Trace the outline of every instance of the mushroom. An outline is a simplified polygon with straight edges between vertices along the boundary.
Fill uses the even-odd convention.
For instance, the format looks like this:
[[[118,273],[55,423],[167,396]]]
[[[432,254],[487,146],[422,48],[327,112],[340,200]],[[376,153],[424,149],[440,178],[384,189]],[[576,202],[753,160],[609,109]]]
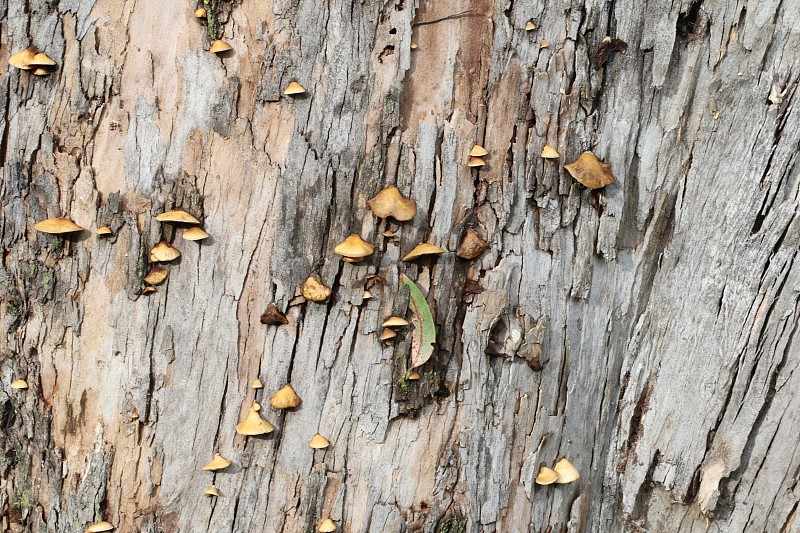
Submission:
[[[300,405],[302,402],[301,398],[297,395],[291,385],[287,384],[273,395],[270,402],[273,407],[277,409],[287,409],[294,408]]]
[[[213,486],[209,486],[204,492],[204,495],[207,496],[219,497],[220,494],[217,488]]]
[[[410,45],[410,48],[413,50],[417,49],[418,45],[414,42],[413,41]]]
[[[413,371],[408,374],[407,378],[410,382],[411,381],[421,380],[421,376],[418,372],[414,371]]]
[[[402,318],[393,316],[383,322],[382,327],[387,328],[408,326],[409,322]]]
[[[37,52],[34,56],[29,65],[35,67],[49,67],[57,65],[55,61],[45,54],[41,52]]]
[[[263,384],[261,380],[257,378],[251,382],[250,387],[253,389],[259,389],[263,388]]]
[[[319,434],[316,434],[309,443],[309,447],[316,449],[323,449],[328,447],[331,443],[325,437]]]
[[[155,287],[151,286],[147,286],[142,290],[143,294],[148,294],[155,293],[156,291]]]
[[[219,453],[215,453],[212,461],[202,467],[202,470],[207,471],[214,471],[221,470],[226,468],[232,464],[230,460],[223,458]]]
[[[114,526],[110,523],[105,521],[101,521],[92,524],[86,529],[85,533],[96,533],[110,531],[114,529]]]
[[[342,256],[346,259],[361,259],[370,255],[374,252],[375,246],[365,241],[357,234],[352,234],[334,247],[334,253]]]
[[[302,94],[306,92],[306,89],[296,81],[292,81],[284,90],[284,94],[292,96]]]
[[[546,159],[555,159],[560,157],[560,155],[553,147],[549,145],[545,145],[542,150],[540,156]]]
[[[387,230],[383,232],[382,235],[387,238],[392,238],[397,234],[393,231],[391,230]]]
[[[390,328],[385,328],[379,338],[380,341],[388,341],[396,337],[397,337],[397,332]]]
[[[578,470],[565,458],[560,459],[552,469],[556,472],[558,476],[556,483],[561,484],[566,484],[578,480],[580,476]]]
[[[28,383],[24,380],[23,379],[19,379],[14,381],[9,386],[13,389],[17,389],[21,390],[28,389],[29,387]]]
[[[265,312],[261,315],[260,320],[261,324],[271,325],[288,324],[288,320],[285,314],[279,311],[274,303],[270,303]]]
[[[558,480],[559,474],[552,469],[542,466],[538,474],[535,479],[535,482],[540,485],[548,485],[552,484]]]
[[[417,210],[415,201],[404,197],[396,186],[392,186],[382,190],[374,197],[367,202],[370,209],[376,216],[382,219],[391,217],[400,222],[408,221],[414,218]]]
[[[158,266],[153,266],[148,273],[144,278],[145,282],[151,285],[158,285],[164,281],[167,277],[169,273],[168,269]]]
[[[470,260],[475,258],[482,254],[489,246],[487,242],[480,238],[476,232],[472,230],[468,230],[458,248],[456,254],[459,257],[463,259]]]
[[[102,226],[95,231],[95,234],[99,236],[112,235],[113,233],[111,229],[107,226]]]
[[[336,531],[336,526],[334,522],[330,518],[326,518],[320,525],[318,529],[319,533],[331,533]]]
[[[133,421],[138,420],[140,417],[139,413],[135,410],[129,413],[129,415],[130,419]]]
[[[253,401],[252,408],[254,410],[257,412],[258,412],[261,410],[261,406],[257,401]]]
[[[543,48],[547,48],[550,46],[550,42],[548,40],[544,40],[544,39],[540,41],[540,47]]]
[[[150,252],[150,261],[155,262],[170,262],[180,257],[181,255],[180,251],[164,241],[160,241]]]
[[[232,48],[229,44],[222,40],[217,39],[213,42],[208,52],[214,53],[218,55],[228,51],[232,50]]]
[[[251,436],[266,434],[270,433],[274,430],[274,426],[267,421],[261,418],[254,404],[254,406],[250,408],[248,415],[245,420],[236,425],[236,432],[242,435]]]
[[[198,226],[194,226],[187,229],[182,235],[185,240],[194,241],[204,240],[209,237],[209,234],[200,227]]]
[[[342,257],[342,261],[348,263],[359,263],[364,261],[364,258],[363,258],[362,258]]]
[[[597,189],[614,183],[615,179],[611,171],[611,165],[601,162],[591,151],[586,151],[574,162],[563,167],[572,175],[572,177],[587,187],[593,189]]]
[[[479,157],[470,157],[467,164],[468,167],[480,167],[485,165],[486,164],[483,158]]]
[[[185,211],[181,210],[175,210],[162,213],[156,216],[156,220],[160,222],[168,222],[192,224],[200,224],[200,222],[197,218]]]
[[[536,29],[536,25],[531,21],[526,22],[525,31],[532,31]]]
[[[332,293],[332,290],[323,284],[321,278],[317,273],[313,273],[300,287],[301,294],[306,300],[321,303],[326,301]]]
[[[441,254],[445,252],[445,250],[437,246],[427,243],[423,243],[418,245],[410,252],[404,257],[403,256],[403,261],[409,262],[420,258],[424,256],[431,255],[437,255]]]
[[[33,68],[31,64],[37,54],[37,50],[33,46],[12,54],[9,58],[9,63],[10,65],[23,70],[29,70]]]
[[[85,229],[76,224],[72,221],[66,218],[50,218],[34,224],[34,229],[41,232],[51,234],[63,234],[79,232],[83,231]]]
[[[44,76],[49,75],[50,71],[43,67],[37,67],[32,70],[32,74],[38,76]]]
[[[477,144],[475,144],[470,151],[469,154],[470,157],[483,157],[487,155],[488,155],[488,151],[482,146]]]
[[[195,10],[194,15],[197,18],[206,18],[207,16],[207,10],[202,7]]]
[[[362,299],[365,300],[373,298],[373,296],[371,292],[367,290],[365,290],[363,296],[362,294]]]

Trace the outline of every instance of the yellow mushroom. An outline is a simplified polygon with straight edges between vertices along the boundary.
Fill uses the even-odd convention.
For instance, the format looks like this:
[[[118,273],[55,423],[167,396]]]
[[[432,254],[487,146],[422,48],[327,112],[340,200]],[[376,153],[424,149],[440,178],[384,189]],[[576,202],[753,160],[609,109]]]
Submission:
[[[302,295],[306,300],[321,303],[326,301],[332,295],[332,290],[323,284],[319,275],[314,272],[300,287],[300,291]]]
[[[96,230],[95,234],[101,236],[108,235],[112,235],[112,230],[107,226],[102,226]]]
[[[555,159],[560,157],[560,155],[553,147],[549,145],[545,145],[541,152],[540,157],[547,159]]]
[[[47,67],[58,65],[55,61],[45,54],[41,52],[37,52],[29,64],[30,66]]]
[[[342,256],[346,259],[360,259],[370,255],[374,252],[375,246],[365,241],[358,234],[352,234],[334,247],[334,253]]]
[[[470,151],[469,154],[470,157],[483,157],[487,155],[488,155],[488,151],[482,146],[477,144],[475,144]]]
[[[149,294],[157,292],[156,288],[152,286],[147,286],[142,290],[143,294]]]
[[[397,327],[401,327],[408,326],[409,322],[402,318],[393,316],[383,322],[382,327],[386,328]]]
[[[267,421],[261,418],[254,404],[254,406],[250,408],[247,418],[236,425],[236,432],[241,435],[252,436],[271,433],[274,429],[273,425]]]
[[[202,467],[202,470],[207,471],[215,471],[224,469],[231,465],[231,461],[221,456],[219,453],[215,453],[212,461]]]
[[[418,372],[414,371],[413,371],[408,374],[407,379],[410,381],[421,380],[421,376]]]
[[[570,483],[577,480],[580,476],[578,471],[566,458],[562,458],[552,469],[559,475],[556,483],[561,484]]]
[[[253,380],[250,386],[253,389],[259,389],[263,388],[263,384],[260,379],[256,378],[257,379]]]
[[[326,518],[320,525],[318,529],[319,533],[331,533],[336,531],[336,526],[334,522],[330,518]]]
[[[300,405],[302,402],[301,398],[297,395],[291,385],[287,384],[273,395],[270,402],[273,407],[277,409],[287,409],[294,408]]]
[[[384,189],[367,202],[370,209],[376,216],[382,219],[391,217],[400,222],[408,221],[414,218],[417,210],[415,201],[404,197],[396,186],[392,186]]]
[[[68,219],[64,218],[50,218],[35,224],[34,229],[41,232],[52,234],[63,234],[79,232],[83,231],[85,229]]]
[[[472,168],[477,167],[481,167],[485,165],[486,163],[484,159],[480,157],[470,157],[468,161],[467,166]]]
[[[200,224],[200,222],[197,218],[185,211],[181,210],[175,210],[162,213],[156,216],[156,220],[160,222],[187,223],[185,224]]]
[[[49,75],[50,71],[43,67],[36,67],[32,70],[32,74],[38,76],[44,76]]]
[[[164,281],[167,277],[170,272],[166,269],[158,266],[153,266],[148,273],[144,278],[145,282],[151,285],[158,285]]]
[[[28,383],[24,380],[23,379],[20,379],[13,381],[10,385],[11,388],[21,390],[28,389],[29,387]]]
[[[379,338],[380,341],[388,341],[396,337],[397,337],[397,332],[390,328],[385,328]]]
[[[181,255],[180,251],[164,241],[160,241],[150,252],[150,261],[155,262],[170,262],[180,257]]]
[[[196,241],[203,240],[209,237],[208,233],[198,226],[193,226],[185,231],[182,236],[186,240],[192,241]]]
[[[542,466],[536,478],[535,477],[535,482],[540,485],[548,485],[552,484],[557,481],[559,477],[558,473],[551,469],[547,467]]]
[[[547,40],[541,40],[540,43],[540,47],[543,48],[547,48],[550,46],[550,42]]]
[[[206,9],[201,7],[195,10],[194,15],[197,18],[206,18],[207,16],[207,11]]]
[[[302,94],[306,92],[306,89],[296,81],[293,81],[285,88],[284,93],[286,95],[290,95],[290,96]]]
[[[323,449],[328,447],[331,443],[325,437],[319,434],[316,434],[309,443],[309,447],[316,449]]]
[[[532,31],[536,29],[536,25],[531,21],[529,21],[526,23],[525,30],[528,31]]]
[[[37,54],[37,50],[32,47],[28,48],[13,54],[9,57],[9,63],[10,65],[23,70],[29,70],[33,68],[31,64]]]
[[[106,521],[101,521],[91,524],[85,531],[85,533],[97,533],[109,531],[113,530],[114,526],[110,523]]]
[[[209,52],[214,53],[218,55],[228,51],[232,50],[232,48],[229,44],[222,40],[217,39],[213,42],[211,48],[210,46]]]
[[[404,257],[403,256],[403,261],[410,262],[425,256],[432,255],[437,255],[441,254],[445,252],[445,250],[437,246],[427,243],[423,243],[418,245],[410,252]]]
[[[204,495],[207,496],[219,497],[220,494],[217,488],[213,486],[209,486],[204,492]]]
[[[363,296],[362,294],[362,299],[365,300],[373,298],[373,296],[371,292],[367,290],[365,290]]]

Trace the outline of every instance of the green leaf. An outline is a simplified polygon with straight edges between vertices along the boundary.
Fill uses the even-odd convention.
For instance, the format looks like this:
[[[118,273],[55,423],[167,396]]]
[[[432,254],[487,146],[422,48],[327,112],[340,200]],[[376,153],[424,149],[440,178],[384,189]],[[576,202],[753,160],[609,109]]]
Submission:
[[[425,298],[415,283],[405,275],[401,274],[400,279],[404,284],[408,286],[410,292],[409,309],[412,314],[412,323],[414,327],[412,342],[411,364],[409,370],[419,367],[429,360],[433,353],[436,340],[436,333],[434,321],[431,311]]]

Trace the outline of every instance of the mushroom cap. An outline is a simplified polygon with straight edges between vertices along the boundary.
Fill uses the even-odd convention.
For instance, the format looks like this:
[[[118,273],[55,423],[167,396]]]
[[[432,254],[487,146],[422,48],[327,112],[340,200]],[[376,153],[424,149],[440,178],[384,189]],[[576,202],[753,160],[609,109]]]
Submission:
[[[223,457],[219,453],[215,453],[213,460],[201,468],[205,471],[213,471],[220,470],[226,468],[232,464],[231,461]]]
[[[315,273],[310,276],[307,279],[300,287],[301,294],[306,300],[320,303],[325,301],[332,295],[332,290],[323,284],[319,275]]]
[[[540,157],[547,159],[555,159],[560,157],[560,155],[553,147],[548,144],[544,146],[541,152]]]
[[[336,526],[334,522],[330,518],[326,518],[320,525],[318,529],[319,533],[331,533],[336,531]]]
[[[202,7],[195,10],[194,15],[197,18],[205,18],[207,15],[207,10]]]
[[[413,371],[408,374],[407,378],[409,381],[413,381],[421,379],[421,375],[417,372]]]
[[[86,529],[86,533],[96,533],[110,531],[114,529],[114,526],[110,523],[105,521],[101,521],[92,524]]]
[[[400,317],[392,316],[382,323],[382,327],[386,328],[391,327],[401,327],[406,326],[410,323],[404,319]]]
[[[29,387],[28,383],[24,380],[23,379],[19,379],[14,381],[9,386],[13,389],[18,389],[22,390],[30,388]]]
[[[253,389],[259,389],[263,388],[263,384],[260,379],[257,378],[251,382],[250,387]]]
[[[301,398],[297,395],[291,385],[287,384],[274,394],[270,400],[272,406],[277,409],[287,409],[294,408],[300,405],[302,402]]]
[[[387,230],[382,233],[382,234],[384,237],[391,238],[395,236],[397,234],[393,231],[391,230]]]
[[[233,49],[229,44],[222,40],[217,39],[213,42],[208,52],[219,54]]]
[[[344,256],[343,258],[342,256],[342,261],[348,263],[360,263],[364,261],[364,258],[355,258]]]
[[[193,241],[197,241],[205,239],[209,237],[209,234],[200,227],[198,226],[194,226],[187,229],[182,235],[185,240]]]
[[[418,45],[414,42],[412,42],[410,46],[410,47],[412,50],[417,49]]]
[[[560,475],[552,469],[542,466],[538,474],[535,479],[535,482],[540,485],[549,485],[557,481]]]
[[[34,59],[37,53],[37,49],[30,47],[13,54],[9,57],[9,63],[10,65],[23,70],[30,70],[32,67],[31,63]]]
[[[35,230],[51,234],[62,234],[80,232],[85,229],[79,226],[72,221],[66,218],[49,218],[34,225]]]
[[[158,266],[153,266],[148,273],[144,278],[145,282],[151,285],[158,285],[164,281],[167,277],[169,273],[168,269]]]
[[[252,407],[251,408],[245,420],[236,425],[236,432],[242,435],[250,436],[266,434],[270,433],[274,430],[274,426],[269,422],[261,418],[256,409]]]
[[[37,52],[29,64],[31,66],[55,66],[57,63],[47,55],[41,52]]]
[[[269,325],[288,324],[288,320],[285,314],[279,311],[275,304],[271,302],[268,306],[265,312],[261,315],[260,320],[261,324]]]
[[[107,226],[102,226],[96,230],[95,233],[97,235],[110,235],[113,233],[111,229]]]
[[[390,328],[385,328],[379,338],[380,341],[386,341],[394,338],[397,337],[397,332]]]
[[[614,183],[615,179],[612,173],[610,165],[602,162],[591,152],[587,151],[582,153],[576,161],[563,167],[572,175],[572,177],[587,187],[593,189],[597,189]]]
[[[170,262],[180,257],[181,255],[180,251],[164,241],[160,241],[150,252],[150,261],[155,262]]]
[[[219,490],[215,487],[214,486],[210,486],[204,491],[204,495],[207,496],[212,496],[217,497],[221,494],[219,494]]]
[[[471,157],[482,157],[488,155],[488,152],[483,146],[476,144],[470,149],[469,155]]]
[[[429,255],[437,255],[441,254],[445,252],[445,250],[437,246],[430,244],[426,243],[422,243],[417,246],[403,258],[403,261],[412,261],[424,256]]]
[[[193,224],[200,224],[200,222],[197,218],[185,211],[181,210],[175,210],[162,213],[156,216],[156,220],[160,222],[171,222]]]
[[[370,255],[374,252],[375,246],[365,241],[357,234],[352,234],[334,247],[334,253],[349,258],[363,258]]]
[[[309,447],[316,449],[323,449],[328,447],[331,443],[325,437],[319,434],[316,434],[309,443]]]
[[[363,296],[362,294],[362,299],[364,299],[364,300],[373,298],[373,296],[371,292],[367,290],[365,290]]]
[[[417,209],[415,201],[404,197],[400,191],[395,185],[382,190],[374,197],[367,202],[370,209],[376,216],[382,219],[391,217],[400,222],[412,220],[416,214]]]
[[[306,89],[296,81],[293,81],[285,88],[284,93],[286,95],[294,95],[306,93]]]
[[[468,230],[458,248],[456,254],[459,258],[470,260],[475,258],[482,254],[489,247],[488,243],[479,237],[477,233],[472,230]]]
[[[562,458],[552,469],[557,473],[558,477],[556,483],[561,484],[569,483],[577,480],[580,476],[578,471],[566,458]]]
[[[143,294],[146,294],[155,293],[156,291],[155,287],[151,286],[147,286],[142,290]]]
[[[542,48],[546,48],[550,46],[550,42],[548,40],[544,40],[544,39],[540,41],[540,47]]]
[[[532,31],[536,29],[536,25],[531,21],[529,21],[526,23],[525,30],[528,31]]]
[[[480,157],[470,157],[467,164],[468,167],[480,167],[485,165],[486,163],[484,159]]]
[[[50,71],[43,67],[37,67],[32,70],[32,74],[38,76],[44,76],[49,75]]]

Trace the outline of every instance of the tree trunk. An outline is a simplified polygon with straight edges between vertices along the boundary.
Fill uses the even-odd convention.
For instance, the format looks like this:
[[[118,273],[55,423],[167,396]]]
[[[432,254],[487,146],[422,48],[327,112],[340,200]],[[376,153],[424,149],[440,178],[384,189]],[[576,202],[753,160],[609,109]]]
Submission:
[[[3,58],[32,44],[56,60],[58,69],[43,78],[10,67],[2,76],[2,300],[0,505],[3,531],[76,532],[103,518],[123,532],[311,532],[329,515],[343,532],[712,531],[799,531],[800,469],[797,326],[800,312],[799,124],[797,100],[800,4],[794,1],[623,2],[586,0],[281,1],[220,2],[210,18],[234,49],[221,58],[211,54],[207,24],[187,1],[2,2]],[[410,327],[390,346],[379,342],[380,324],[389,315],[406,316],[407,292],[398,292],[400,272],[418,282],[435,315],[438,347],[416,382],[404,379],[412,347]],[[418,203],[415,219],[400,224],[375,218],[365,201],[392,184]],[[575,182],[563,168],[587,149],[612,166],[616,184],[593,191]],[[142,294],[149,249],[164,238],[183,253],[155,294]],[[198,243],[181,239],[182,228],[155,221],[156,214],[181,208],[199,217],[212,238]],[[267,437],[243,437],[234,430],[256,398],[277,430]],[[364,263],[343,263],[331,248],[353,232],[377,246]],[[536,485],[533,478],[565,456],[582,474],[571,484]],[[36,232],[34,222],[63,215],[88,230],[67,238]],[[328,303],[303,302],[296,289],[314,271],[334,292]],[[470,262],[454,253],[468,228],[486,238],[491,248]],[[296,410],[276,411],[269,396],[289,381],[304,402]],[[401,258],[420,241],[447,249],[439,259],[407,264]],[[259,316],[271,302],[288,315],[288,325],[261,325]],[[468,169],[466,155],[475,142],[488,148],[487,166]],[[234,463],[218,473],[200,470],[217,451]],[[282,89],[294,79],[308,89],[303,98],[285,97]],[[318,431],[332,442],[327,450],[311,450],[307,442]],[[545,143],[559,150],[560,160],[540,158]],[[106,224],[114,235],[98,238],[92,231]],[[218,499],[202,495],[208,485],[219,487]],[[30,389],[10,388],[21,377]]]

